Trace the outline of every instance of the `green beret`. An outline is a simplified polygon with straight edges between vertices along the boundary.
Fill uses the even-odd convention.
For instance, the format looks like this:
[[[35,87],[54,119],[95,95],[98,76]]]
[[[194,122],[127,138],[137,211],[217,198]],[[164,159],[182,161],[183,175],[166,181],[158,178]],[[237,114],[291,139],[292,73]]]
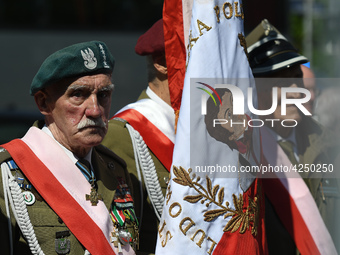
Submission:
[[[105,44],[104,42],[97,41],[78,43],[62,49],[52,54],[44,61],[39,70],[33,79],[30,89],[30,94],[33,95],[40,90],[53,84],[65,78],[89,75],[100,73],[111,74],[114,67],[114,59],[112,55]]]

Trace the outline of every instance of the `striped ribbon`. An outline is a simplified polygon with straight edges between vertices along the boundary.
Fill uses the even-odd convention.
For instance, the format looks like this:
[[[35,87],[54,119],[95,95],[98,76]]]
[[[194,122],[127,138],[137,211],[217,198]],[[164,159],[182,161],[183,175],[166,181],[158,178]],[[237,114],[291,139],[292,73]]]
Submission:
[[[125,221],[125,216],[122,212],[121,210],[117,210],[117,207],[115,205],[111,205],[110,215],[113,222],[117,224],[117,223],[121,226],[123,226]]]
[[[76,163],[76,165],[80,170],[87,180],[91,185],[92,187],[96,181],[96,179],[93,171],[92,171],[90,163],[87,160],[83,159],[79,159]]]

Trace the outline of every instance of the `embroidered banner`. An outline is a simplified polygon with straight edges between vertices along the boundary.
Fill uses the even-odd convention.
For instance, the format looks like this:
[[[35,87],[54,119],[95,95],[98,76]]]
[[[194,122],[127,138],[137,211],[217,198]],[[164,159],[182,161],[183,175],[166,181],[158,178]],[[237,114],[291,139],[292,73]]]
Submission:
[[[170,88],[178,87],[172,96],[179,95],[178,91],[183,87],[183,94],[181,100],[172,98],[173,105],[181,103],[171,173],[171,178],[168,188],[159,229],[156,254],[187,254],[188,250],[194,254],[266,254],[266,246],[264,229],[261,182],[249,175],[224,175],[218,175],[214,172],[205,172],[201,166],[230,166],[237,169],[244,164],[253,164],[260,161],[260,144],[259,133],[247,128],[241,131],[239,136],[221,142],[208,131],[206,116],[209,114],[201,114],[201,106],[208,101],[202,99],[202,93],[215,94],[214,88],[217,83],[209,84],[207,78],[217,81],[231,82],[244,92],[253,85],[248,82],[252,75],[244,49],[242,2],[238,1],[194,1],[190,12],[191,1],[165,0],[163,15],[167,64],[169,75],[177,75],[176,79],[169,76]],[[230,92],[222,91],[219,105],[231,103]],[[183,48],[186,49],[186,66],[183,65]],[[244,121],[252,115],[245,109]],[[188,20],[187,14],[190,18],[190,29],[186,29]],[[185,72],[184,87],[180,82]],[[240,83],[238,78],[244,78],[246,82]],[[222,134],[227,137],[228,131],[224,130]],[[187,37],[187,45],[182,45]]]

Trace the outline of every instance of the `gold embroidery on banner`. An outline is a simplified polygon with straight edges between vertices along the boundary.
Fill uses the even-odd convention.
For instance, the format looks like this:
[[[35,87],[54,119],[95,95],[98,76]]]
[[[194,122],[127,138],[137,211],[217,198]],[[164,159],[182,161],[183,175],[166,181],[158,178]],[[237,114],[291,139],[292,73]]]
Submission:
[[[238,2],[234,2],[235,10],[235,17],[242,17],[240,18],[244,19],[243,6],[244,5],[240,4],[240,12],[242,13],[238,13],[238,4],[239,4]]]
[[[189,40],[187,48],[188,55],[186,65],[186,69],[190,59],[190,54],[191,50],[194,45],[193,42],[196,43],[199,38],[200,37],[197,37],[193,38],[192,34],[192,30],[190,30],[189,36],[188,40]]]
[[[162,247],[165,247],[167,243],[173,236],[172,236],[170,231],[168,230],[165,235],[165,240],[162,240],[161,243]],[[164,220],[162,227],[159,229],[158,230],[159,238],[162,238],[162,234],[161,233],[163,230],[166,224],[166,223]]]
[[[233,7],[231,3],[227,2],[225,2],[222,7],[224,15],[226,19],[231,19],[233,15]],[[229,14],[227,17],[226,8],[229,8]]]
[[[254,200],[249,197],[249,205],[254,213],[254,224],[252,229],[252,233],[255,237],[257,234],[257,229],[259,225],[260,217],[260,208],[259,204],[261,204],[261,201],[259,201],[263,198],[261,197],[262,191],[262,187],[260,182],[257,182],[257,193],[254,199]]]
[[[166,224],[165,219],[162,226],[160,229],[158,228],[159,237],[161,238],[162,236],[161,232],[162,232]]]
[[[218,23],[220,23],[220,10],[218,6],[215,6],[214,9],[216,14],[217,22]]]
[[[200,229],[199,230],[198,229],[192,237],[191,239],[194,243],[195,238],[198,233],[202,233],[201,237],[197,243],[196,243],[201,249],[201,246],[203,242],[206,235],[204,231]]]
[[[206,211],[203,215],[205,221],[209,222],[220,216],[224,215],[224,219],[230,216],[232,217],[222,231],[229,231],[232,233],[238,230],[242,234],[252,226],[252,234],[257,235],[258,213],[259,213],[257,197],[253,199],[249,197],[249,205],[244,212],[243,209],[244,203],[242,194],[239,195],[239,198],[233,193],[233,202],[235,209],[231,209],[227,200],[223,206],[224,194],[224,187],[220,188],[218,184],[213,187],[210,177],[206,176],[206,188],[199,183],[200,178],[193,174],[193,178],[190,177],[191,169],[187,171],[182,167],[178,168],[174,165],[173,170],[175,177],[173,181],[180,185],[189,187],[194,189],[199,194],[185,196],[183,199],[188,202],[192,203],[196,203],[200,201],[208,207],[212,204],[214,204],[220,208]]]
[[[179,216],[182,210],[182,208],[180,204],[178,202],[174,202],[169,208],[169,215],[173,218],[175,218]],[[179,206],[179,209],[177,213],[176,214],[172,214],[171,212],[172,210],[175,206]]]
[[[233,210],[226,214],[224,217],[232,216],[232,217],[224,228],[223,231],[227,232],[228,230],[232,233],[240,229],[239,231],[242,235],[249,227],[250,219],[249,206],[246,211],[247,212],[243,212],[243,203],[244,203],[242,194],[239,195],[239,200],[235,194],[233,194],[233,201],[235,208],[235,210]]]
[[[217,243],[218,242],[216,242],[213,240],[208,236],[207,239],[208,240],[212,242],[212,244],[210,248],[207,253],[210,255],[212,252]]]
[[[173,236],[171,235],[170,231],[168,231],[166,232],[165,241],[164,239],[161,243],[162,247],[165,247],[167,243]]]
[[[177,127],[179,115],[179,110],[176,110],[174,111],[175,115],[175,124],[174,128],[175,130],[175,134],[177,134]],[[188,57],[190,57],[190,53],[188,53]]]
[[[213,27],[210,27],[205,24],[201,21],[197,19],[197,24],[200,34],[201,37],[203,34],[202,30],[205,29],[208,31]]]
[[[194,227],[195,223],[190,217],[189,217],[185,217],[179,224],[179,228],[182,232],[185,236],[187,232],[193,225]],[[184,228],[186,229],[183,229],[183,225],[186,221],[190,221],[190,223]]]
[[[171,186],[172,185],[168,184],[166,196],[166,205],[168,205],[170,199],[172,194],[171,187]]]
[[[188,51],[188,56],[186,64],[186,69],[187,71],[187,67],[190,59],[190,51]]]
[[[192,35],[192,30],[190,30],[189,37],[189,42],[187,48],[189,50],[191,50],[194,45],[193,46],[192,42],[196,43],[199,38],[200,37],[193,38]]]
[[[221,7],[225,18],[228,20],[232,18],[233,16],[236,18],[240,18],[244,21],[244,17],[243,4],[238,2],[234,2],[234,4],[229,2],[225,2]],[[216,15],[217,23],[220,23],[220,21],[222,17],[220,14],[220,7],[216,5],[213,9],[214,9],[215,15]]]
[[[239,33],[238,36],[240,43],[240,44],[243,48],[249,62],[249,58],[247,48],[246,40],[243,34],[241,33]]]

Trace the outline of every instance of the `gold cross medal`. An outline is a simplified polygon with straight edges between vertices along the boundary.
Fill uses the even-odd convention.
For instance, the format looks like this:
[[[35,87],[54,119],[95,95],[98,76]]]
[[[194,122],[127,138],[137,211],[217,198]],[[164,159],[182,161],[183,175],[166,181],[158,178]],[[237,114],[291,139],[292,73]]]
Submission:
[[[90,194],[86,194],[85,197],[86,195],[86,200],[91,202],[92,207],[93,206],[96,206],[98,203],[100,199],[102,201],[103,199],[101,195],[97,193],[96,189],[93,187],[92,186]]]

